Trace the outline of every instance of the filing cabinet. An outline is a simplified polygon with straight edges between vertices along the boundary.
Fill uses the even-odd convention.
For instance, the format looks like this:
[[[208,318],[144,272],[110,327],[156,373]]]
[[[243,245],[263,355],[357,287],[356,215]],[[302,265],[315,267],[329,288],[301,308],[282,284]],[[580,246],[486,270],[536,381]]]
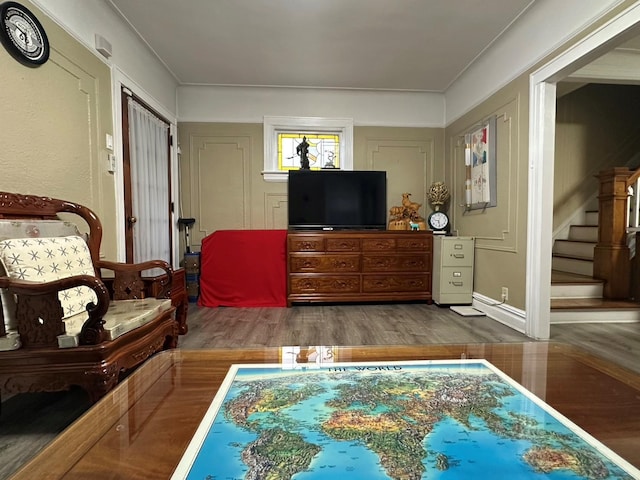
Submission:
[[[475,241],[473,237],[458,237],[439,235],[435,235],[433,241],[433,281],[432,292],[434,303],[447,305],[472,304],[473,284],[474,248]]]

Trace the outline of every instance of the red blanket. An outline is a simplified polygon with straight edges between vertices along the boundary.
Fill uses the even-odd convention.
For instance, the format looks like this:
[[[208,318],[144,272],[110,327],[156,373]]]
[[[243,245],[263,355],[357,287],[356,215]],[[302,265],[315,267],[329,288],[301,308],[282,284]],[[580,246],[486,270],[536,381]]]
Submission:
[[[213,233],[203,239],[201,251],[201,268],[199,305],[210,307],[226,306],[235,307],[286,307],[286,230],[222,230]]]

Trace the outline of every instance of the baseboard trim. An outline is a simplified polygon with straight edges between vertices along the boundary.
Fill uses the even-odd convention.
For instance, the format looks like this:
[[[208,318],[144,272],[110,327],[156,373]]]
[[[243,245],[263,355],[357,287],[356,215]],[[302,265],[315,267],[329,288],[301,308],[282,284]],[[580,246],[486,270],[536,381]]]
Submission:
[[[490,318],[511,328],[521,333],[526,333],[526,312],[504,303],[501,304],[496,300],[474,292],[473,294],[472,307],[484,313]]]

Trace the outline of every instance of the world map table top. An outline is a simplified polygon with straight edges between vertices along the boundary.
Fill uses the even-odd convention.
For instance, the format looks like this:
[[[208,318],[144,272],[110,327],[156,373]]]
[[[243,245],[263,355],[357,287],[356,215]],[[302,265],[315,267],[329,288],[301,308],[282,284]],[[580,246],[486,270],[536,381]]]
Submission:
[[[354,476],[350,478],[438,478],[469,478],[453,474],[471,465],[462,454],[464,443],[481,448],[480,434],[501,445],[504,452],[512,452],[518,442],[528,441],[519,461],[533,472],[564,464],[570,469],[553,469],[547,478],[634,478],[640,465],[640,375],[563,344],[536,342],[518,344],[437,345],[389,347],[278,348],[199,351],[171,351],[156,355],[73,424],[16,475],[15,480],[39,478],[87,479],[131,479],[170,478],[187,450],[232,364],[279,364],[291,369],[311,363],[327,367],[328,362],[374,362],[394,368],[397,361],[483,359],[491,363],[471,362],[489,369],[492,380],[484,385],[473,376],[464,377],[456,384],[441,375],[452,375],[444,369],[427,384],[420,395],[398,376],[393,377],[393,396],[373,407],[358,382],[346,382],[339,389],[324,380],[316,382],[305,398],[291,396],[292,391],[280,390],[279,395],[250,399],[249,390],[235,389],[226,408],[227,427],[242,427],[250,440],[244,442],[230,437],[218,444],[239,452],[252,447],[273,446],[278,439],[294,443],[319,469],[336,470],[319,449],[337,448],[335,454],[349,457],[361,469],[368,454],[379,476]],[[569,439],[573,430],[560,424],[545,433],[536,412],[537,402],[522,415],[499,415],[520,393],[521,384],[589,438],[597,439],[595,451],[592,444]],[[409,446],[413,441],[422,451],[400,462],[384,450],[387,437],[372,436],[373,423],[362,422],[364,414],[381,416],[375,421],[404,422],[416,436],[404,434]],[[315,421],[322,429],[295,430],[286,417],[297,416],[295,404],[328,409]],[[276,405],[264,399],[280,399],[281,425],[273,414],[267,409],[256,418],[243,409]],[[445,416],[437,417],[439,410],[407,407],[408,399],[423,407],[439,398],[451,401]],[[411,464],[422,477],[397,475],[394,470]],[[460,406],[471,397],[482,400],[472,413]],[[322,387],[333,394],[316,404]],[[266,457],[243,455],[256,466]],[[324,478],[303,475],[314,473],[311,467],[293,478]],[[260,442],[253,428],[266,433]],[[472,461],[485,461],[483,454],[476,454]],[[268,433],[264,426],[280,427]],[[428,437],[428,448],[419,440]],[[609,476],[604,476],[601,466],[605,465]],[[332,478],[349,478],[334,473]],[[219,474],[208,478],[227,478]],[[546,415],[544,425],[551,421]],[[266,448],[272,454],[278,450]]]
[[[449,361],[334,363],[295,365],[233,365],[172,478],[176,480],[224,479],[323,479],[335,476],[341,479],[376,479],[417,480],[424,478],[549,478],[614,479],[640,478],[640,472],[486,361],[465,359]]]

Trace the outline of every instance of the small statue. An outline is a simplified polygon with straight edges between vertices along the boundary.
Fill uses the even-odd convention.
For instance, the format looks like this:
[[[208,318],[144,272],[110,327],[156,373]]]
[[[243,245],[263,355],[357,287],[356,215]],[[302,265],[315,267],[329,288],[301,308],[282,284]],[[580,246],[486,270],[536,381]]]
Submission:
[[[335,153],[331,151],[329,151],[328,154],[328,159],[323,168],[329,169],[330,168],[336,168],[334,162],[333,162],[335,155]]]
[[[306,136],[303,136],[303,140],[296,148],[296,152],[300,158],[300,170],[309,170],[310,166],[308,156],[308,152],[309,144],[307,141]]]
[[[388,230],[426,230],[426,223],[424,218],[419,215],[418,210],[421,206],[421,203],[412,202],[410,199],[411,193],[402,193],[402,206],[392,206],[389,212],[390,216]]]

